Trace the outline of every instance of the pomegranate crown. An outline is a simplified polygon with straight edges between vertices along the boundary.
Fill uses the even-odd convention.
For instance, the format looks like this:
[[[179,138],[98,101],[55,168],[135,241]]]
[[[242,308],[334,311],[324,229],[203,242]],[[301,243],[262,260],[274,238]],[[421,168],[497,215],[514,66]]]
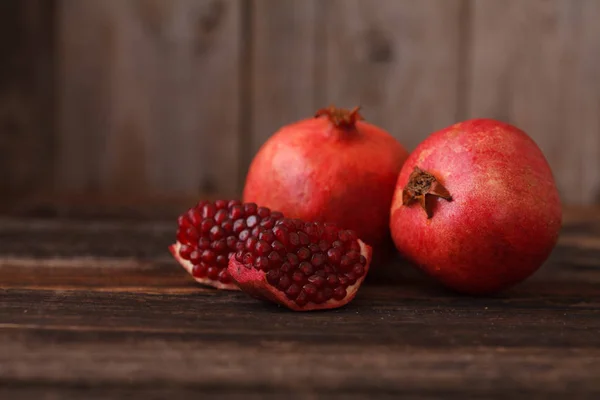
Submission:
[[[315,118],[318,118],[322,116],[326,116],[336,127],[343,128],[353,128],[357,121],[365,119],[359,114],[360,106],[357,106],[350,110],[341,108],[337,108],[333,105],[330,105],[329,107],[318,110],[315,115]]]

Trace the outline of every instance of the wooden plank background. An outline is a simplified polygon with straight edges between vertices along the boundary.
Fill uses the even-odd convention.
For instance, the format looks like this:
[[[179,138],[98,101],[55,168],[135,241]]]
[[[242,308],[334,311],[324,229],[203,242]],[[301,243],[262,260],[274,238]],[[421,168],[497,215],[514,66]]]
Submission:
[[[200,195],[238,196],[249,164],[261,144],[281,125],[311,115],[317,109],[331,103],[347,107],[362,104],[365,118],[389,130],[411,150],[431,132],[463,119],[474,117],[496,117],[521,126],[538,142],[553,168],[564,203],[589,205],[600,202],[600,27],[600,1],[591,0],[275,0],[4,0],[0,6],[0,53],[0,211],[18,213],[64,213],[105,207],[130,211],[142,204],[152,210],[177,210]]]

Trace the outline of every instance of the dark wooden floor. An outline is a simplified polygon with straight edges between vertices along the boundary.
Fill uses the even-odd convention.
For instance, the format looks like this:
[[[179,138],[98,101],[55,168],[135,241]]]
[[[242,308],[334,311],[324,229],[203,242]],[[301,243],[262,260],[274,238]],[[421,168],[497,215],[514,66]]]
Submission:
[[[117,222],[0,220],[0,399],[201,398],[397,398],[401,395],[411,398],[600,398],[600,213],[578,212],[568,214],[560,242],[548,263],[532,279],[503,294],[481,299],[452,294],[411,272],[406,265],[396,263],[363,286],[354,302],[342,309],[327,312],[295,313],[250,299],[243,294],[199,288],[169,256],[166,249],[174,233],[171,222]],[[395,278],[386,278],[394,268],[402,272]]]

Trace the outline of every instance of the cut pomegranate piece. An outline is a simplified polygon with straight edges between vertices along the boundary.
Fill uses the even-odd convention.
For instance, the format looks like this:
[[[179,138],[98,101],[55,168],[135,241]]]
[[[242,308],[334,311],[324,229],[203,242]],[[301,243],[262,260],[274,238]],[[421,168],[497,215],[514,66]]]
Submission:
[[[261,228],[257,237],[248,238],[243,250],[239,250],[229,260],[228,270],[230,275],[243,291],[256,298],[272,301],[297,311],[302,311],[337,308],[349,303],[354,297],[368,272],[373,249],[357,238],[355,231],[340,229],[334,224],[311,222],[285,218],[276,222],[274,228],[270,229]]]
[[[218,200],[214,202],[202,201],[178,218],[177,241],[168,248],[174,257],[197,282],[220,289],[233,290],[239,290],[238,286],[232,280],[227,270],[229,256],[236,251],[243,250],[248,238],[258,236],[260,229],[269,229],[274,227],[275,222],[284,217],[280,212],[272,212],[268,208],[260,207],[253,203],[242,203],[236,200]]]

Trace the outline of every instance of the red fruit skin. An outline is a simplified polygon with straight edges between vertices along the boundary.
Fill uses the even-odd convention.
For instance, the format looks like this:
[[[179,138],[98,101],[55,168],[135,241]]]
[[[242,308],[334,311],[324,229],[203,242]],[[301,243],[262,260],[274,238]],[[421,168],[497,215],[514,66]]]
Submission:
[[[562,221],[562,214],[559,196],[549,165],[535,142],[521,130],[508,124],[490,119],[475,119],[455,124],[433,134],[420,144],[410,156],[399,175],[391,211],[390,227],[395,245],[402,254],[444,285],[457,291],[469,294],[487,294],[503,290],[529,277],[544,263],[557,241]],[[418,204],[402,205],[402,193],[415,166],[432,173],[452,196],[452,201],[430,197],[433,208],[433,217],[428,220],[425,212]]]
[[[369,271],[373,253],[372,248],[363,242],[359,240],[359,244],[361,248],[360,254],[366,257],[367,262],[365,266],[365,274],[357,280],[355,284],[347,287],[347,296],[342,300],[331,299],[321,304],[308,303],[304,306],[300,307],[295,303],[287,298],[285,294],[272,286],[267,282],[265,272],[259,270],[246,268],[242,263],[236,261],[235,257],[230,257],[228,267],[228,271],[230,275],[242,291],[254,298],[275,303],[294,311],[309,311],[331,309],[339,308],[351,302],[355,297],[358,290],[362,284]]]
[[[325,116],[315,118],[308,118],[281,128],[263,145],[251,163],[246,180],[243,196],[244,202],[254,202],[280,211],[288,217],[310,221],[331,222],[357,232],[359,237],[373,248],[376,253],[393,247],[389,231],[389,211],[398,174],[408,154],[404,147],[390,134],[374,125],[358,120],[354,128],[337,127]]]

